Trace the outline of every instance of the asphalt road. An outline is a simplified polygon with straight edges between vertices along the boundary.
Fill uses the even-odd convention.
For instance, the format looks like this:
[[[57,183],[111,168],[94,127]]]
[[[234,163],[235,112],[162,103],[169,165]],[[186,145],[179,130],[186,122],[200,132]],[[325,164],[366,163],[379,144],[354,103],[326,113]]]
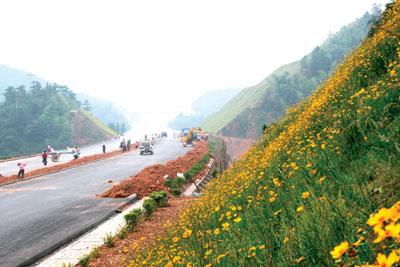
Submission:
[[[17,164],[19,162],[27,163],[26,172],[45,167],[43,166],[41,156],[35,156],[21,159],[11,160],[0,162],[0,175],[7,176],[18,173],[18,169]],[[80,149],[81,157],[96,154],[102,153],[102,143],[87,146]],[[59,161],[55,163],[51,161],[50,156],[48,159],[48,163],[47,167],[67,162],[74,159],[71,154],[66,154],[61,156]],[[110,151],[118,149],[120,140],[112,140],[105,142],[107,151]],[[58,149],[57,147],[56,151],[63,151],[67,149]]]
[[[101,193],[112,186],[106,182],[110,179],[114,182],[135,174],[145,167],[158,163],[163,163],[170,159],[174,159],[186,153],[191,148],[185,148],[176,140],[166,139],[158,142],[154,147],[154,155],[140,156],[138,150],[134,151],[112,158],[52,174],[39,177],[34,179],[0,187],[0,266],[18,266],[68,237],[97,222],[115,210],[116,207],[125,202],[125,199],[104,199],[96,198],[96,194]]]

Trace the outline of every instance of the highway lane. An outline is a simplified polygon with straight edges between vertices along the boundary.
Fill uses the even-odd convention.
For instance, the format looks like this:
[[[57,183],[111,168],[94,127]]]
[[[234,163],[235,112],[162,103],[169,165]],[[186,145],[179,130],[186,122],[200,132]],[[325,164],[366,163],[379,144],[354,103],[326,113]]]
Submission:
[[[17,163],[20,162],[27,163],[26,172],[45,167],[43,166],[41,156],[35,156],[26,158],[0,162],[0,174],[4,176],[8,176],[17,173],[18,171]],[[80,157],[96,154],[102,153],[102,143],[99,143],[80,148],[81,153]],[[61,155],[59,162],[52,162],[49,156],[48,163],[47,167],[67,162],[74,159],[71,154]],[[119,148],[120,140],[110,140],[105,142],[107,151],[115,150]]]
[[[97,162],[30,180],[0,187],[0,265],[5,267],[18,265],[47,249],[84,228],[98,221],[112,211],[124,201],[120,199],[104,199],[96,198],[95,195],[108,189],[112,185],[106,182],[110,180],[116,182],[126,177],[137,173],[145,167],[158,163],[164,163],[168,160],[176,158],[186,153],[190,148],[185,148],[176,140],[166,139],[158,142],[154,148],[154,155],[140,156],[138,150],[109,159]]]

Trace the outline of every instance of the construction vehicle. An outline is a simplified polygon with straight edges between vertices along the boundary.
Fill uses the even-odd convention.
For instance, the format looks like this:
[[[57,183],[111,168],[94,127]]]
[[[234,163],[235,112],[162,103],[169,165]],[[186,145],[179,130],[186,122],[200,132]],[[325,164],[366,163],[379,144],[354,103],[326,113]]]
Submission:
[[[181,138],[180,140],[184,147],[190,145],[194,146],[196,142],[200,140],[200,138],[201,128],[197,127],[193,128],[183,128],[181,131]]]

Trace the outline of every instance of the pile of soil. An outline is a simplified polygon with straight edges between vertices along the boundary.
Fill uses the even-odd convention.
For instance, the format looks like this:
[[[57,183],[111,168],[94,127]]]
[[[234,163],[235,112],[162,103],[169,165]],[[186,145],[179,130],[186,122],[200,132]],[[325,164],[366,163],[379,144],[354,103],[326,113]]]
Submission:
[[[135,247],[143,249],[150,245],[161,235],[168,229],[168,225],[174,222],[174,218],[177,218],[182,209],[195,199],[181,197],[177,198],[170,198],[168,206],[164,208],[158,208],[154,214],[147,220],[140,222],[134,232],[129,233],[125,239],[121,240],[114,238],[116,247],[110,248],[104,245],[100,246],[99,257],[97,258],[91,259],[88,266],[92,267],[127,266],[130,259],[134,258],[141,251],[133,248]]]
[[[115,185],[110,189],[100,195],[101,197],[122,198],[127,197],[135,193],[137,194],[137,198],[140,199],[148,195],[153,191],[164,190],[168,191],[168,188],[164,184],[166,175],[171,178],[175,178],[178,173],[183,173],[190,169],[195,164],[208,153],[208,147],[206,141],[201,141],[191,150],[181,157],[167,162],[166,165],[157,164],[146,168],[137,174],[126,179]]]
[[[88,156],[83,157],[76,160],[72,160],[68,162],[56,165],[41,168],[25,173],[24,179],[26,178],[30,178],[51,173],[67,169],[73,167],[86,164],[92,162],[99,160],[109,158],[118,155],[122,153],[119,149],[105,154],[96,154]],[[17,175],[12,175],[10,176],[0,176],[0,184],[8,183],[19,179],[18,178]]]

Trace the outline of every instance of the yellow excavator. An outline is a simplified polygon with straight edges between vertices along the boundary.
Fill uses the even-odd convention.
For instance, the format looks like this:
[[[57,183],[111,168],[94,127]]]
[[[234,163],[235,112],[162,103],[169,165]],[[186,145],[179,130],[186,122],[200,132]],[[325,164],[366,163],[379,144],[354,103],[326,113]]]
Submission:
[[[196,142],[200,139],[201,128],[197,127],[193,127],[195,128],[182,128],[181,133],[181,138],[180,140],[184,147],[190,145],[194,146]]]

